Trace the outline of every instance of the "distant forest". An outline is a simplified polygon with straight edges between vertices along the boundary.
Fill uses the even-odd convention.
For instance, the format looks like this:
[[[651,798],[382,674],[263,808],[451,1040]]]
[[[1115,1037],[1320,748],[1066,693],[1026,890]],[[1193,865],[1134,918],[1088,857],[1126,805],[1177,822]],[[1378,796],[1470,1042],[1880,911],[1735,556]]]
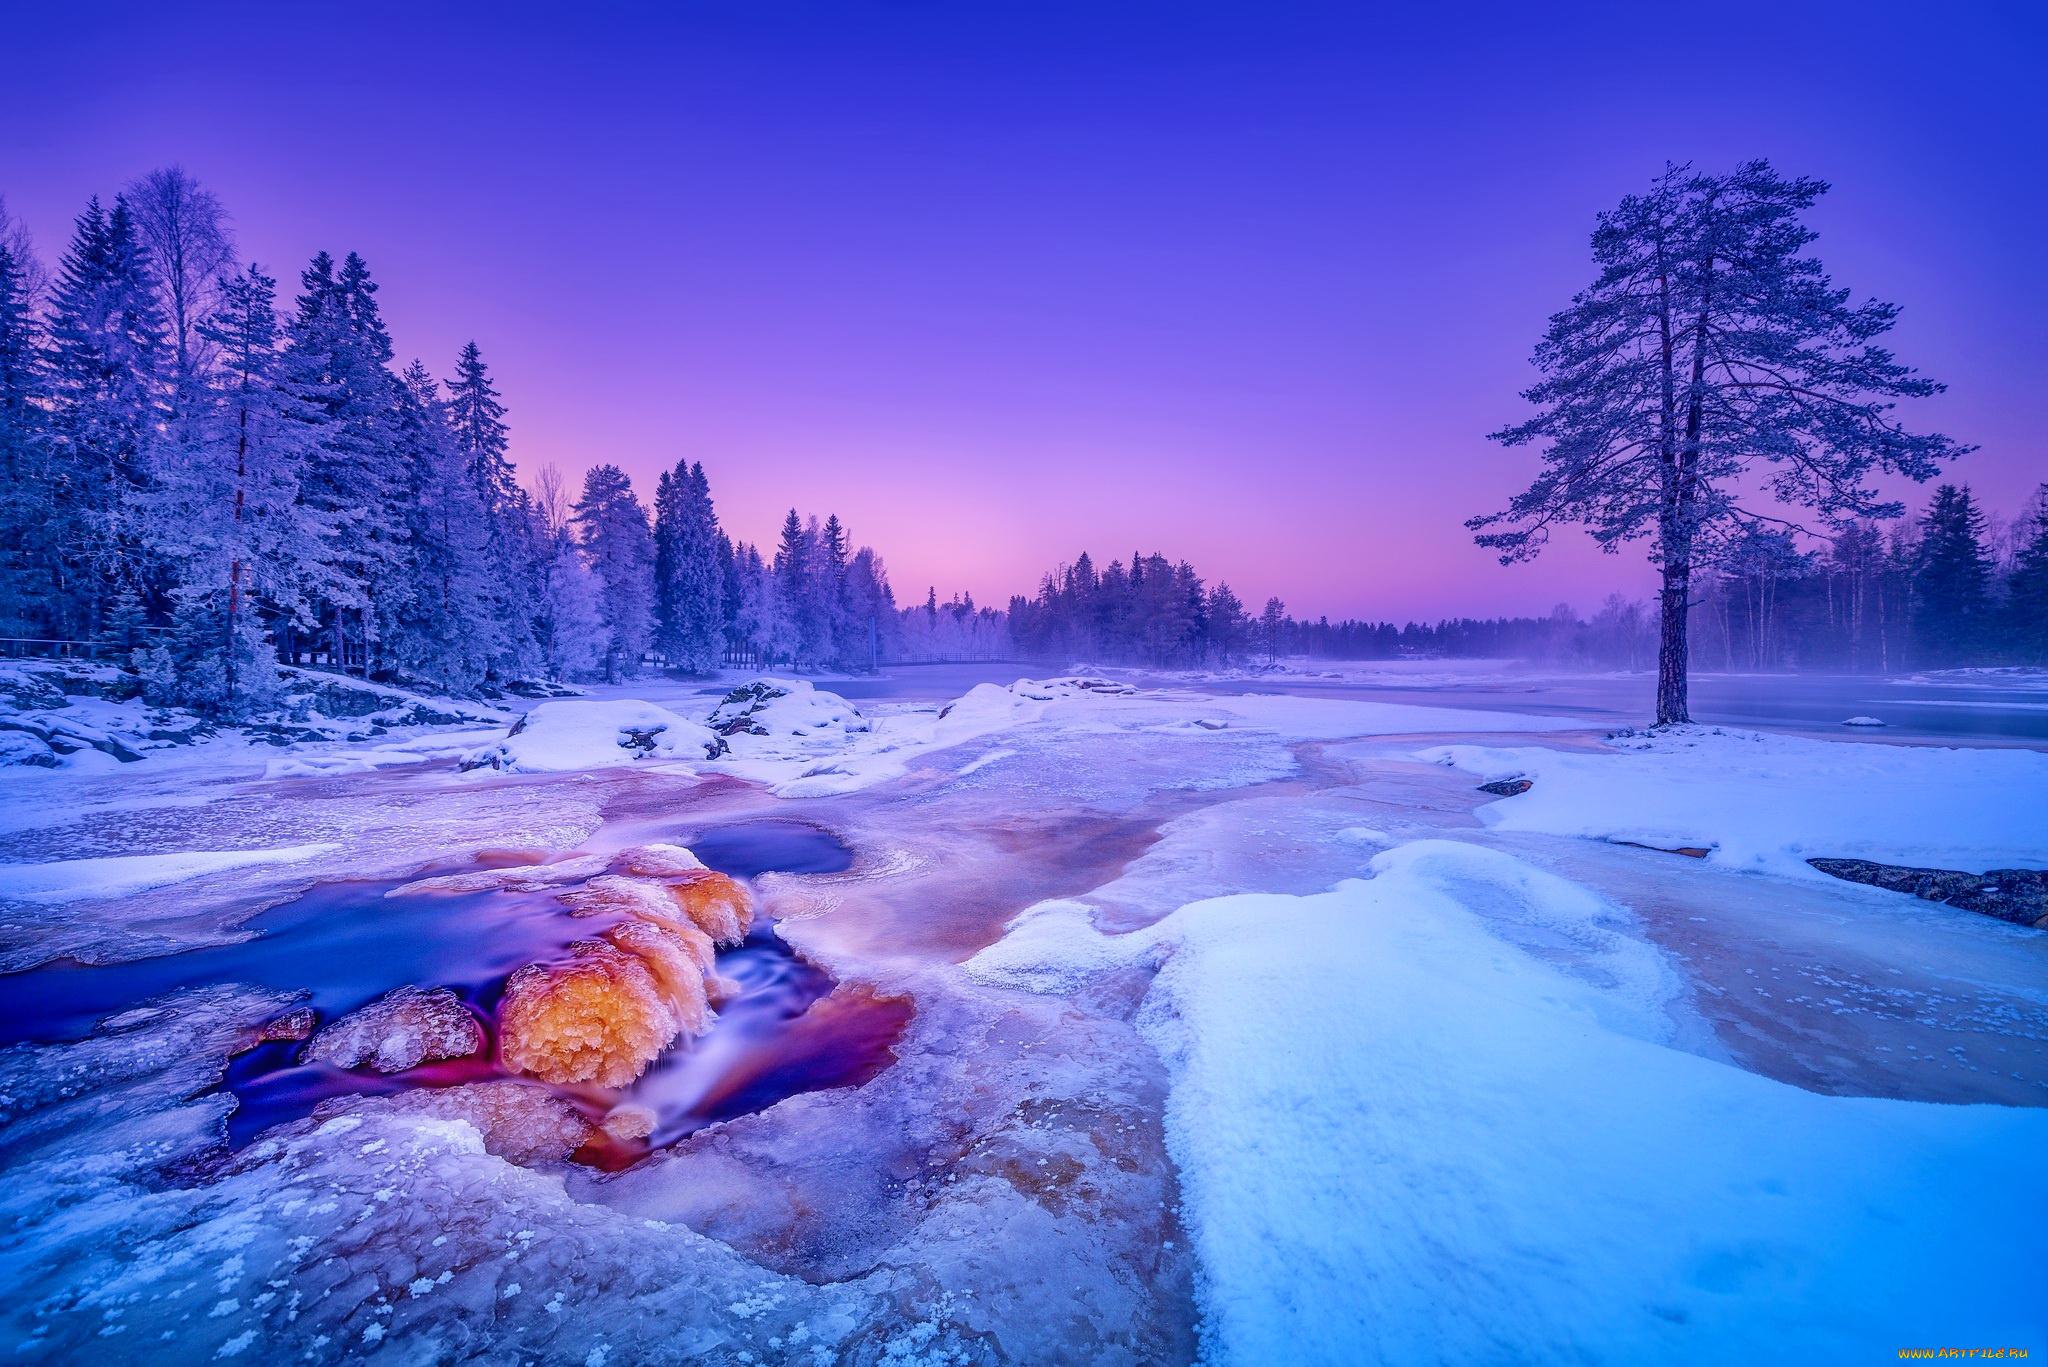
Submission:
[[[1803,549],[1788,532],[1754,534],[1735,544],[1705,576],[1691,623],[1695,668],[1758,672],[1794,668],[1875,671],[2003,664],[2048,665],[2048,485],[2044,483],[2012,522],[1995,527],[1966,487],[1940,486],[1922,516],[1900,521],[1887,532],[1868,522],[1850,525],[1818,549]],[[1287,656],[1340,660],[1446,657],[1500,658],[1619,669],[1648,669],[1656,661],[1657,625],[1652,605],[1614,594],[1587,620],[1563,604],[1546,616],[1394,623],[1295,619],[1276,598],[1250,619],[1226,583],[1209,589],[1191,566],[1152,555],[1098,570],[1086,554],[1046,575],[1035,598],[1013,598],[1004,617],[1019,651],[1026,656],[1195,668]]]
[[[149,699],[231,716],[262,711],[276,695],[281,660],[473,696],[535,680],[619,680],[655,667],[700,675],[721,666],[858,671],[876,663],[977,658],[1223,668],[1296,654],[1337,660],[1461,654],[1645,668],[1655,649],[1644,605],[1612,598],[1597,614],[1405,624],[1295,620],[1276,597],[1254,612],[1231,589],[1157,553],[1099,567],[1085,553],[1000,610],[962,596],[899,607],[882,560],[837,519],[788,513],[772,548],[737,542],[720,526],[702,463],[676,463],[645,502],[620,468],[599,463],[573,491],[548,467],[523,486],[515,477],[506,406],[474,342],[439,376],[417,359],[400,368],[365,260],[317,254],[282,302],[273,276],[237,259],[221,204],[187,175],[170,168],[87,205],[52,272],[0,207],[0,639],[7,653],[93,653],[136,669]],[[1964,488],[1942,487],[1925,515],[1885,531],[1856,524],[1816,551],[1785,536],[1754,535],[1723,558],[1696,608],[1696,659],[1703,668],[1888,670],[1982,663],[2048,663],[2048,491],[1995,529]]]

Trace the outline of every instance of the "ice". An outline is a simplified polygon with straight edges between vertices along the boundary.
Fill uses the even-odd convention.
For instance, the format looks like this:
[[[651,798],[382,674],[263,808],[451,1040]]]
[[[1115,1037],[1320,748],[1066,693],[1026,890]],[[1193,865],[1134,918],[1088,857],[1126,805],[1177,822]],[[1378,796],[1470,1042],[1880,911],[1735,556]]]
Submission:
[[[542,773],[594,769],[646,759],[700,761],[718,750],[719,738],[704,726],[646,701],[630,700],[558,700],[542,702],[520,719],[505,738],[467,756],[465,768],[488,768],[515,773]]]
[[[480,1134],[485,1152],[524,1166],[562,1162],[590,1139],[595,1127],[571,1103],[541,1085],[513,1080],[497,1080],[440,1088],[415,1089],[386,1097],[344,1097],[322,1102],[313,1115],[319,1122],[343,1115],[375,1113],[466,1121]]]
[[[2032,1156],[2048,1136],[2048,1112],[1819,1097],[1657,1043],[1656,1007],[1668,981],[1628,951],[1589,973],[1510,944],[1491,927],[1500,917],[1573,935],[1599,959],[1607,911],[1577,888],[1504,855],[1445,840],[1406,844],[1371,861],[1372,878],[1309,896],[1241,895],[1190,904],[1148,931],[1105,938],[1073,906],[1043,908],[968,967],[983,979],[1063,992],[1120,961],[1159,965],[1137,1019],[1172,1074],[1166,1123],[1202,1265],[1206,1357],[1216,1362],[1715,1361],[1767,1352],[1843,1361],[1921,1342],[2032,1341],[2045,1327],[2018,1249],[2041,1246],[2034,1213],[2048,1197],[2048,1179]]]
[[[1810,857],[1852,858],[1981,872],[1992,867],[2048,867],[2048,754],[2020,749],[1951,749],[1815,740],[1702,727],[1617,735],[1598,753],[1531,748],[1500,749],[1461,745],[1431,749],[1422,756],[1488,779],[1524,774],[1535,780],[1530,791],[1480,809],[1481,818],[1495,829],[1630,841],[1659,848],[1709,847],[1711,863],[1807,878],[1820,877],[1803,862]]]
[[[638,957],[602,941],[580,941],[574,947],[576,956],[567,963],[527,965],[509,978],[500,1011],[500,1053],[507,1067],[556,1084],[587,1083],[620,1088],[635,1079],[680,1034],[682,1024],[651,969]]]
[[[368,1066],[381,1073],[402,1073],[425,1062],[469,1057],[484,1047],[484,1031],[453,991],[444,988],[424,989],[404,985],[316,1032],[305,1050],[305,1058],[346,1069]]]
[[[258,865],[300,862],[336,850],[336,843],[316,843],[270,849],[119,856],[72,860],[41,864],[0,864],[0,899],[54,905],[88,899],[124,897],[224,871]]]

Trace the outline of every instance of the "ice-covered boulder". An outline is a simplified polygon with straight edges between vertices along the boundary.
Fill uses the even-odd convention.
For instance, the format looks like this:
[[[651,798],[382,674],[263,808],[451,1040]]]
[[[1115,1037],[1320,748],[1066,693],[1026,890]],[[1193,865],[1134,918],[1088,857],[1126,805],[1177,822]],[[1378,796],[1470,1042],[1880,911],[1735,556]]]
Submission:
[[[638,957],[604,941],[583,941],[574,946],[576,957],[563,964],[530,964],[514,973],[508,981],[499,1019],[501,1057],[507,1068],[556,1084],[590,1083],[619,1088],[633,1081],[681,1033],[681,1023],[651,969]]]
[[[0,767],[15,766],[54,768],[61,764],[57,752],[43,739],[25,731],[0,728]]]
[[[441,1088],[420,1088],[385,1097],[348,1097],[329,1099],[315,1108],[314,1119],[323,1120],[352,1112],[379,1111],[469,1122],[481,1134],[485,1151],[519,1165],[565,1160],[593,1136],[597,1128],[568,1101],[539,1084],[515,1080],[496,1080]]]
[[[484,1046],[483,1030],[454,992],[445,988],[426,989],[405,985],[316,1032],[305,1052],[305,1058],[345,1069],[366,1065],[384,1074],[403,1072],[427,1062],[471,1056]]]
[[[470,754],[462,763],[464,769],[487,767],[513,773],[558,772],[607,767],[642,760],[703,760],[720,751],[720,740],[710,729],[651,703],[638,700],[556,700],[539,704],[513,725],[505,739]]]
[[[720,736],[731,740],[743,737],[842,737],[848,733],[864,733],[871,730],[869,720],[844,698],[800,679],[760,678],[731,690],[709,716],[707,725]]]

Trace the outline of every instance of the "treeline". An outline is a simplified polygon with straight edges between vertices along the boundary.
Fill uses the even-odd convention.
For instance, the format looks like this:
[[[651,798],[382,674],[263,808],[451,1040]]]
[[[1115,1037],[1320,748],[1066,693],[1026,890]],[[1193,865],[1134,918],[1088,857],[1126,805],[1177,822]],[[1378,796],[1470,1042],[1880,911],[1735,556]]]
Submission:
[[[107,204],[88,203],[53,273],[40,263],[24,230],[0,209],[0,635],[18,643],[91,643],[139,667],[150,698],[230,715],[260,711],[276,691],[279,659],[468,694],[536,678],[621,678],[654,661],[697,672],[729,659],[802,668],[865,666],[898,619],[880,558],[852,546],[837,520],[789,518],[769,555],[721,531],[700,464],[663,474],[649,514],[619,468],[598,465],[574,497],[545,469],[533,494],[515,482],[504,405],[476,344],[464,347],[445,380],[416,360],[399,369],[366,262],[319,253],[300,274],[297,295],[281,305],[274,277],[237,259],[220,202],[176,168],[142,177]]]
[[[1887,531],[1865,522],[1844,529],[1825,546],[1804,549],[1783,532],[1755,532],[1728,548],[1693,613],[1694,655],[1701,667],[1727,669],[1818,668],[1881,672],[1977,665],[2048,665],[2048,484],[2043,484],[2009,524],[1994,525],[1965,486],[1941,485],[1920,517],[1900,520]]]
[[[1995,527],[1965,486],[1936,489],[1924,514],[1884,530],[1868,522],[1846,527],[1824,546],[1802,549],[1788,532],[1757,531],[1720,550],[1691,613],[1695,667],[1724,670],[1828,669],[1878,672],[1977,665],[2048,665],[2048,484],[2007,525]],[[981,610],[977,630],[990,658],[1002,653],[1004,638],[1021,658],[1172,667],[1220,666],[1296,657],[1332,660],[1450,657],[1530,660],[1563,666],[1646,669],[1656,664],[1657,625],[1649,604],[1612,594],[1588,620],[1562,604],[1545,616],[1446,619],[1430,622],[1297,620],[1274,598],[1252,619],[1226,583],[1207,588],[1192,566],[1153,554],[1097,571],[1086,553],[1046,575],[1035,598],[1013,597],[1006,614]]]

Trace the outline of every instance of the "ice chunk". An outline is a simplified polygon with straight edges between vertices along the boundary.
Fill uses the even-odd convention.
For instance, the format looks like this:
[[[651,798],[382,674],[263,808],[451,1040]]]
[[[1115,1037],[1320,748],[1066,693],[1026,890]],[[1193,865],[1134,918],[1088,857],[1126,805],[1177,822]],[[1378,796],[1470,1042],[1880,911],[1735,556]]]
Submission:
[[[590,1140],[596,1128],[573,1104],[541,1085],[515,1080],[496,1080],[442,1088],[420,1088],[385,1097],[342,1097],[321,1103],[312,1114],[320,1120],[359,1111],[378,1111],[465,1121],[477,1128],[487,1152],[521,1165],[564,1160]]]
[[[678,1036],[681,1025],[651,970],[637,957],[602,941],[578,941],[576,958],[563,965],[528,964],[509,978],[500,1015],[500,1051],[506,1067],[557,1084],[592,1082],[613,1088],[629,1083]]]
[[[318,843],[274,849],[134,855],[72,860],[41,864],[0,865],[0,898],[47,904],[123,896],[194,879],[211,873],[255,865],[301,861],[335,850],[335,843]]]
[[[687,875],[703,870],[706,866],[688,849],[674,844],[655,843],[625,849],[611,861],[621,873],[645,877],[670,877]]]
[[[601,854],[562,860],[556,863],[516,866],[420,879],[391,890],[385,896],[400,896],[431,893],[466,893],[488,891],[533,892],[563,883],[586,879],[603,872],[609,862]]]
[[[644,920],[630,919],[606,930],[605,939],[615,947],[638,958],[653,976],[683,1032],[693,1035],[701,1034],[709,1028],[711,1012],[707,996],[707,969],[679,932]]]
[[[471,1056],[484,1046],[482,1028],[454,992],[443,987],[427,990],[405,985],[318,1031],[305,1051],[306,1058],[346,1069],[367,1065],[382,1073],[401,1073],[426,1062]]]

